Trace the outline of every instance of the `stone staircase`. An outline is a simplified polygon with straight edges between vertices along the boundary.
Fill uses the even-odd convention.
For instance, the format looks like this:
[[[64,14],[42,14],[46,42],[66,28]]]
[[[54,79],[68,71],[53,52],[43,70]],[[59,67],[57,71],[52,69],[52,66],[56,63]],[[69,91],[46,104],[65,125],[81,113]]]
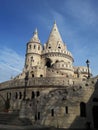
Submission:
[[[31,121],[28,119],[19,119],[18,113],[16,112],[12,112],[14,113],[0,113],[0,125],[12,125],[21,126],[25,126],[32,125]]]

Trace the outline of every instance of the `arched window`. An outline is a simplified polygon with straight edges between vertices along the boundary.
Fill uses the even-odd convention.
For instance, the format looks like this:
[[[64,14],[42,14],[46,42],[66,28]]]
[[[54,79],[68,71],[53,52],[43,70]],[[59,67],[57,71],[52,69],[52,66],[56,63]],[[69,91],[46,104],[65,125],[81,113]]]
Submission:
[[[68,106],[66,106],[65,109],[65,113],[68,114]]]
[[[35,122],[37,119],[37,115],[35,113]]]
[[[39,95],[40,97],[40,92],[38,90],[36,93],[37,98]]]
[[[34,77],[34,74],[32,74],[32,77]]]
[[[40,120],[40,112],[39,112],[35,114],[35,120]]]
[[[15,96],[16,100],[18,97],[18,93],[16,91]]]
[[[29,49],[31,49],[31,45],[29,45]]]
[[[22,99],[22,94],[23,93],[19,92],[19,99]]]
[[[46,64],[47,67],[51,67],[50,61],[47,61]]]
[[[60,50],[61,48],[60,43],[58,47]]]
[[[33,56],[32,55],[31,60],[33,63],[34,61]]]
[[[51,67],[51,61],[48,57],[46,60],[46,65],[47,67]]]
[[[36,45],[34,45],[34,50],[36,47]]]
[[[33,78],[34,76],[34,71],[31,71],[30,73]]]
[[[54,114],[54,109],[51,109],[51,115],[53,118]]]
[[[86,117],[86,104],[83,102],[81,102],[80,105],[80,116],[82,117]]]
[[[49,44],[48,48],[50,49],[51,48],[51,44]]]
[[[34,99],[35,98],[35,94],[33,90],[32,93],[31,99]]]
[[[40,120],[40,112],[38,112],[38,120]]]

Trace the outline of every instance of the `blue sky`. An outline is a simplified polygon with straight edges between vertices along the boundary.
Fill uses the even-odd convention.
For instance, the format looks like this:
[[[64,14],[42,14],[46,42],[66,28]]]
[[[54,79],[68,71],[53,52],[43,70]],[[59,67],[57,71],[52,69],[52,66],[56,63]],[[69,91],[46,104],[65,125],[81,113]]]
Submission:
[[[90,65],[92,72],[94,76],[98,74],[98,20],[98,0],[0,0],[0,82],[8,80],[13,76],[19,74],[22,70],[24,66],[25,53],[26,49],[26,44],[31,38],[35,29],[36,28],[37,28],[39,33],[39,37],[42,43],[45,43],[47,40],[52,27],[55,19],[63,40],[66,44],[69,51],[70,50],[73,55],[74,59],[74,65],[77,66],[86,66],[85,60],[89,59],[90,61]]]

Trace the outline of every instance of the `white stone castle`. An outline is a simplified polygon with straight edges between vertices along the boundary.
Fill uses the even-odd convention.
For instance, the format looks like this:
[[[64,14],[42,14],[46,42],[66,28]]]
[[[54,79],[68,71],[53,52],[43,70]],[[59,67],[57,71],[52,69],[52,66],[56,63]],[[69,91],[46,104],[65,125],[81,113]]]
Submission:
[[[5,111],[12,114],[17,111],[19,119],[29,119],[32,123],[32,127],[44,127],[67,128],[77,128],[86,129],[94,128],[98,129],[98,76],[93,77],[89,68],[89,62],[87,62],[88,67],[83,67],[79,66],[77,67],[73,66],[74,59],[71,53],[67,49],[66,45],[63,41],[58,30],[56,23],[54,23],[53,27],[50,33],[50,35],[46,43],[47,44],[42,45],[39,39],[37,29],[36,29],[32,38],[27,44],[25,63],[22,73],[17,76],[13,79],[2,83],[0,83],[0,112],[4,114]]]
[[[32,38],[27,44],[27,49],[26,54],[25,65],[23,73],[16,78],[21,79],[25,77],[25,73],[28,72],[29,74],[29,78],[34,77],[79,77],[84,79],[87,78],[88,74],[88,68],[86,67],[77,67],[73,66],[73,64],[74,60],[72,55],[70,51],[67,50],[67,46],[66,45],[63,41],[57,27],[56,23],[54,23],[54,24],[49,37],[46,43],[43,47],[40,41],[38,36],[38,32],[37,29],[36,29]]]

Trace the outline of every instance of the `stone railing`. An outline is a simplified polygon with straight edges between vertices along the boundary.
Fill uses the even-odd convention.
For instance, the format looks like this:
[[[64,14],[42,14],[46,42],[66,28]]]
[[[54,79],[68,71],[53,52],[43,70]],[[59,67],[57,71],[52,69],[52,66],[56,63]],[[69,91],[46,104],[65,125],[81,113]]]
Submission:
[[[50,87],[48,86],[52,87],[50,86],[54,87],[57,86],[55,87],[60,87],[60,86],[64,87],[74,85],[79,85],[81,81],[73,78],[71,79],[66,78],[62,77],[42,77],[38,78],[32,78],[28,79],[27,87],[42,87],[40,86],[45,87]],[[0,86],[0,90],[10,89],[13,88],[18,88],[26,86],[25,85],[25,80],[23,79],[18,79],[16,80],[12,80],[5,82],[1,83]]]
[[[63,54],[70,55],[72,57],[71,51],[70,53],[68,50],[63,51],[65,50],[55,49],[57,50],[49,49],[45,49],[45,51],[44,49],[42,53],[44,54],[54,52],[65,53]]]

